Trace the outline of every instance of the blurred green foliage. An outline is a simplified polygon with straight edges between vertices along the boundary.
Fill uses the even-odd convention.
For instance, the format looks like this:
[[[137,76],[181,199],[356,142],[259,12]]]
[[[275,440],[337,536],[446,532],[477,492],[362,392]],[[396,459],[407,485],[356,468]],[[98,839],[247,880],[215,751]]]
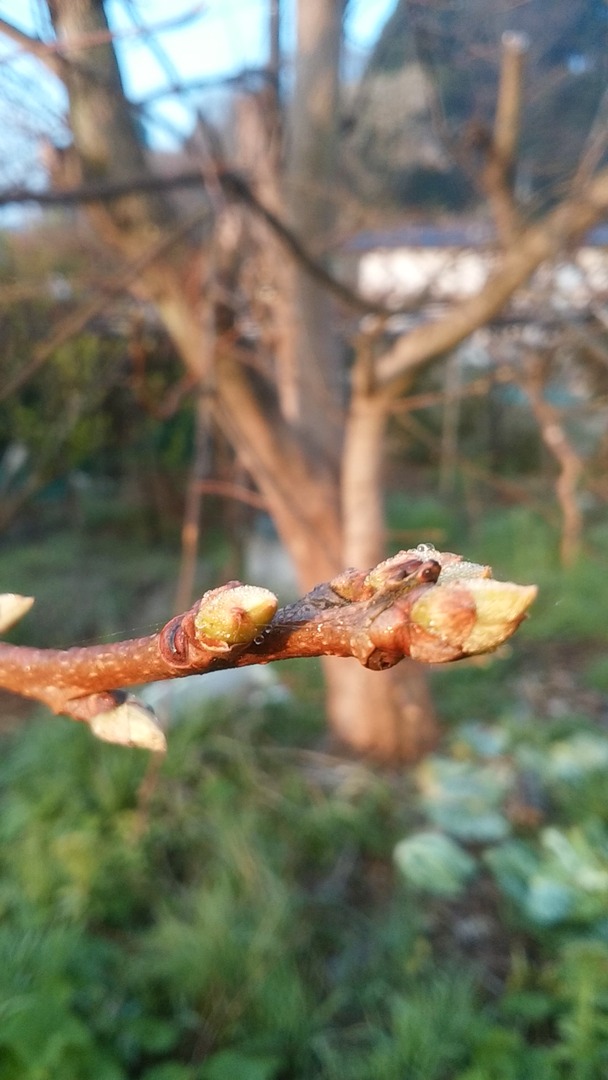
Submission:
[[[432,1080],[463,1058],[474,1013],[474,991],[453,973],[439,971],[421,936],[424,920],[402,891],[384,887],[392,840],[403,826],[404,807],[391,790],[391,782],[374,771],[313,750],[321,722],[295,703],[281,720],[298,728],[305,749],[283,748],[265,729],[277,722],[271,708],[231,719],[219,708],[173,730],[170,752],[150,795],[142,796],[149,767],[146,757],[94,743],[87,732],[59,719],[31,725],[7,747],[0,768],[0,952],[0,1076],[24,1079],[48,1075],[120,1077],[354,1077],[410,1075]]]
[[[323,726],[319,713],[295,702],[233,714],[221,703],[171,731],[169,756],[157,776],[145,755],[95,743],[86,730],[62,720],[43,718],[5,742],[0,778],[0,1077],[192,1078],[394,1078],[484,1080],[538,1076],[551,1080],[602,1080],[608,1061],[608,805],[579,797],[605,767],[608,739],[589,732],[563,739],[547,728],[542,748],[529,745],[526,724],[455,725],[443,756],[426,761],[415,778],[424,796],[418,801],[405,774],[387,774],[315,749]],[[446,922],[465,924],[483,880],[494,880],[493,948],[510,958],[501,982],[489,992],[483,970],[445,931]],[[485,801],[505,815],[503,833],[482,843],[469,815],[470,792],[452,784],[449,761],[483,777],[498,768],[500,797],[483,787],[475,794],[481,819]],[[510,802],[518,772],[534,768],[550,809],[541,828],[522,824]],[[443,836],[448,844],[422,843],[417,863],[399,857],[399,840]],[[450,797],[450,826],[438,833],[431,806]],[[298,732],[300,749],[277,736],[281,726]],[[449,889],[442,885],[460,852]]]
[[[168,756],[158,771],[145,754],[96,743],[79,725],[46,716],[3,738],[0,772],[0,1080],[96,1077],[123,1080],[445,1080],[602,1080],[608,1069],[608,737],[575,694],[552,713],[543,679],[575,656],[580,688],[602,698],[607,684],[602,615],[606,602],[599,524],[588,532],[586,557],[567,572],[558,567],[556,533],[528,510],[497,511],[469,536],[466,524],[426,497],[391,503],[392,523],[425,541],[433,529],[451,529],[444,545],[492,563],[497,576],[542,583],[538,603],[509,648],[484,661],[441,667],[432,677],[447,730],[441,750],[412,772],[379,769],[327,751],[317,663],[286,663],[278,669],[295,696],[290,703],[248,707],[216,702],[171,729]],[[66,532],[0,548],[0,576],[39,599],[18,633],[42,641],[115,632],[137,617],[161,579],[170,582],[175,568],[164,550],[112,537],[110,528]],[[74,624],[73,610],[94,612],[90,623]],[[86,585],[87,604],[69,602]]]
[[[461,724],[452,729],[446,753],[426,760],[416,773],[423,824],[395,847],[395,863],[402,876],[418,894],[457,897],[462,910],[474,904],[475,889],[491,878],[498,907],[497,931],[511,937],[511,970],[495,1003],[493,1022],[473,1035],[475,1065],[457,1076],[461,1079],[543,1076],[550,1080],[573,1075],[578,1080],[602,1080],[608,1069],[608,803],[605,780],[608,769],[608,736],[587,724],[585,730],[579,725],[565,738],[560,726],[542,726],[540,734],[530,735],[531,716],[517,721],[504,717],[497,725]]]
[[[0,307],[3,383],[13,391],[0,400],[0,531],[17,521],[22,528],[35,529],[43,504],[45,525],[53,524],[53,508],[62,520],[71,515],[77,527],[103,501],[105,521],[110,520],[111,495],[115,503],[114,526],[121,515],[127,531],[139,530],[140,537],[173,538],[179,527],[181,496],[191,456],[193,423],[191,398],[176,394],[176,409],[165,409],[166,398],[178,384],[183,372],[169,340],[158,331],[142,329],[133,313],[110,312],[63,342],[61,328],[93,295],[92,287],[80,286],[80,291],[56,270],[38,281],[32,296],[16,300]],[[58,278],[69,293],[60,303],[53,295],[52,281]],[[9,274],[7,286],[9,290],[20,275],[16,270]]]

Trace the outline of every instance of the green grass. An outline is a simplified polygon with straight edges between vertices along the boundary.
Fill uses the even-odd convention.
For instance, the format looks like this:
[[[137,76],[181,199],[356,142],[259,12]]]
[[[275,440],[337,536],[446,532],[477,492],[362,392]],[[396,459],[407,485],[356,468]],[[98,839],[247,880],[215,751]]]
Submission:
[[[404,826],[404,806],[389,780],[372,769],[315,752],[307,717],[294,706],[283,720],[298,728],[304,749],[298,753],[268,736],[277,719],[262,712],[234,722],[223,711],[177,728],[151,800],[143,804],[138,793],[147,768],[145,756],[94,743],[87,731],[62,720],[41,720],[7,745],[0,770],[0,912],[4,929],[3,1000],[10,1025],[0,1025],[0,1076],[9,1075],[12,1061],[19,1077],[35,1077],[42,1061],[68,1078],[101,1066],[105,1054],[118,1076],[148,1077],[152,1064],[198,1064],[183,1076],[221,1076],[222,1061],[239,1060],[242,1077],[398,1076],[406,1066],[414,1076],[434,1078],[466,1052],[466,1029],[475,1009],[472,985],[464,992],[460,976],[440,973],[422,943],[425,918],[393,880],[390,851]],[[36,1064],[31,1058],[28,1031],[33,1011],[38,1014]],[[437,1040],[448,1002],[452,1015],[450,1039],[442,1045]],[[416,1031],[416,1047],[411,1046],[408,1031]],[[62,1032],[56,1046],[51,1033]]]
[[[146,754],[99,744],[80,726],[45,715],[3,740],[0,767],[0,1080],[75,1080],[88,1075],[105,1080],[492,1080],[603,1080],[608,1068],[607,924],[601,890],[608,861],[608,820],[602,734],[580,708],[541,718],[519,697],[518,679],[571,665],[582,685],[600,694],[608,689],[601,527],[589,533],[585,558],[568,572],[559,569],[555,534],[529,512],[506,511],[490,516],[469,541],[430,500],[395,508],[394,527],[448,529],[446,545],[494,566],[496,576],[540,583],[533,614],[506,649],[489,659],[437,668],[431,679],[447,735],[436,763],[427,762],[426,798],[419,797],[412,772],[379,769],[327,750],[318,661],[288,661],[277,670],[294,694],[291,703],[255,709],[218,704],[171,730],[168,755],[155,779]],[[20,631],[31,641],[56,645],[126,630],[163,583],[169,594],[176,564],[166,553],[120,542],[101,532],[94,537],[58,533],[41,542],[0,548],[0,577],[8,589],[36,594],[39,602]],[[476,862],[476,874],[449,900],[402,879],[392,857],[396,843],[415,833],[457,826],[456,840]],[[506,839],[467,839],[472,807],[508,820]],[[596,892],[579,894],[569,879],[568,859],[581,866]],[[538,819],[516,814],[530,792],[539,792]],[[489,779],[516,778],[497,803]],[[431,807],[442,784],[447,785],[442,814]],[[467,794],[459,779],[468,769],[476,781]],[[571,915],[558,915],[566,898]]]
[[[177,565],[177,559],[165,551],[117,541],[108,536],[92,537],[82,533],[60,531],[44,539],[26,543],[7,543],[0,545],[0,586],[3,590],[36,596],[36,603],[30,614],[12,633],[11,640],[22,643],[62,647],[87,641],[102,640],[133,628],[132,634],[150,632],[150,627],[139,629],[139,612],[146,609],[148,596],[158,594],[162,606],[153,612],[161,620],[168,618]]]
[[[253,1080],[499,1080],[533,1075],[549,1080],[602,1080],[608,1051],[606,995],[608,959],[596,905],[584,926],[523,924],[508,893],[480,917],[487,958],[459,946],[458,927],[479,919],[479,873],[470,885],[470,900],[439,900],[401,881],[391,855],[397,841],[424,825],[424,812],[406,776],[317,751],[319,729],[304,706],[231,712],[224,704],[172,730],[169,755],[153,780],[146,754],[99,744],[80,726],[46,716],[5,741],[0,771],[0,1077],[30,1080],[53,1074],[73,1080],[87,1074],[115,1080],[220,1080],[236,1076]],[[552,788],[555,819],[587,860],[602,858],[600,826],[572,832],[569,822],[597,819],[601,804],[576,799],[576,786]],[[556,736],[546,734],[540,758],[530,757],[525,731],[514,727],[503,737],[529,771],[532,761],[553,762]],[[483,966],[510,941],[512,966],[502,986],[490,983]],[[490,753],[493,740],[475,743],[466,724],[450,741],[458,762],[468,753]],[[543,850],[529,831],[523,839],[536,859]],[[491,756],[481,761],[487,776],[493,767]]]

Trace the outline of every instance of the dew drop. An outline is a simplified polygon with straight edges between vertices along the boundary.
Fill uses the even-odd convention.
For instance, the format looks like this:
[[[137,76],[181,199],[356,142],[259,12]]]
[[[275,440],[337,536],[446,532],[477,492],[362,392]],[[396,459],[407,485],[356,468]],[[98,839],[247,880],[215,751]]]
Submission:
[[[431,543],[421,543],[416,546],[416,551],[422,554],[427,554],[435,551],[436,550],[435,546]]]

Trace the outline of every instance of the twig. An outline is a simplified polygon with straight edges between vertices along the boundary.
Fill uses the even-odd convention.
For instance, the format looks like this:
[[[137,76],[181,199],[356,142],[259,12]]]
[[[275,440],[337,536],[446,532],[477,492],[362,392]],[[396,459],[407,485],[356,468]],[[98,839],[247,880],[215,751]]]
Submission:
[[[82,331],[93,318],[105,312],[116,295],[120,295],[138,275],[190,232],[192,228],[207,216],[207,210],[198,212],[165,234],[139,257],[126,265],[107,285],[105,292],[100,293],[69,314],[57,324],[52,333],[35,347],[30,362],[10,380],[0,388],[0,402],[7,399],[21,389],[50,358],[59,346]]]
[[[234,482],[215,479],[206,479],[199,481],[199,489],[203,494],[214,495],[239,501],[260,510],[267,510],[267,500],[259,493]]]
[[[110,644],[61,650],[31,648],[0,643],[0,687],[43,702],[53,711],[90,724],[94,733],[107,740],[161,749],[165,739],[146,710],[117,689],[133,684],[297,657],[328,655],[356,657],[364,667],[379,671],[392,667],[407,655],[427,663],[445,662],[493,650],[514,632],[536,595],[536,587],[492,581],[490,568],[466,562],[459,555],[435,551],[432,545],[423,544],[393,556],[367,573],[351,570],[319,586],[293,604],[278,610],[276,597],[267,590],[233,582],[209,592],[189,610],[171,620],[152,636]],[[5,627],[22,615],[24,598],[8,595],[5,599]]]
[[[338,279],[310,253],[305,243],[290,229],[286,223],[257,197],[246,180],[235,172],[224,168],[215,170],[211,178],[200,167],[170,176],[145,174],[118,181],[82,184],[75,188],[35,191],[25,188],[13,188],[0,191],[0,206],[34,203],[41,206],[67,206],[111,202],[131,193],[148,194],[167,191],[179,187],[206,187],[210,178],[220,183],[226,197],[240,201],[269,226],[297,262],[316,280],[347,305],[359,311],[387,316],[411,312],[411,303],[401,307],[389,307],[367,298]]]
[[[519,384],[528,396],[531,408],[539,426],[543,441],[558,464],[559,472],[555,487],[562,517],[560,552],[562,565],[572,566],[580,550],[583,527],[583,516],[579,503],[577,489],[583,470],[581,458],[572,445],[562,421],[562,413],[544,397],[544,375],[542,357],[530,357],[530,362],[521,374]]]
[[[32,54],[45,63],[57,74],[58,68],[56,57],[61,55],[68,47],[70,51],[91,49],[99,45],[129,38],[146,37],[161,32],[166,32],[181,28],[200,16],[206,7],[206,3],[197,3],[194,7],[179,15],[168,18],[153,24],[141,24],[121,30],[100,30],[81,35],[70,40],[69,45],[63,41],[45,42],[26,33],[5,19],[0,18],[0,32],[21,46],[12,56],[3,58],[5,63],[25,52]]]

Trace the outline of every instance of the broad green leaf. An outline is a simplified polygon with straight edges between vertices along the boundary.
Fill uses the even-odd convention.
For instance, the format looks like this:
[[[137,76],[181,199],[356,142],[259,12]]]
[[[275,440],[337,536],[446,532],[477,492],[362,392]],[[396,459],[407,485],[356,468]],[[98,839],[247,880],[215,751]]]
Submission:
[[[484,765],[435,757],[427,760],[417,771],[417,780],[422,793],[423,806],[432,823],[458,839],[477,842],[491,842],[504,839],[510,833],[510,824],[502,810],[503,801],[513,782],[512,770],[508,764],[501,762]]]
[[[608,740],[604,737],[587,732],[580,732],[567,739],[552,743],[546,760],[545,775],[550,779],[573,781],[581,780],[590,773],[608,769]]]
[[[562,921],[573,914],[576,903],[576,893],[573,888],[556,879],[541,873],[531,880],[525,901],[524,908],[526,913],[534,922],[545,925],[551,925]]]
[[[459,895],[475,872],[477,865],[475,859],[453,840],[439,832],[419,832],[399,842],[394,849],[394,860],[400,872],[411,884],[439,895],[450,897]]]

